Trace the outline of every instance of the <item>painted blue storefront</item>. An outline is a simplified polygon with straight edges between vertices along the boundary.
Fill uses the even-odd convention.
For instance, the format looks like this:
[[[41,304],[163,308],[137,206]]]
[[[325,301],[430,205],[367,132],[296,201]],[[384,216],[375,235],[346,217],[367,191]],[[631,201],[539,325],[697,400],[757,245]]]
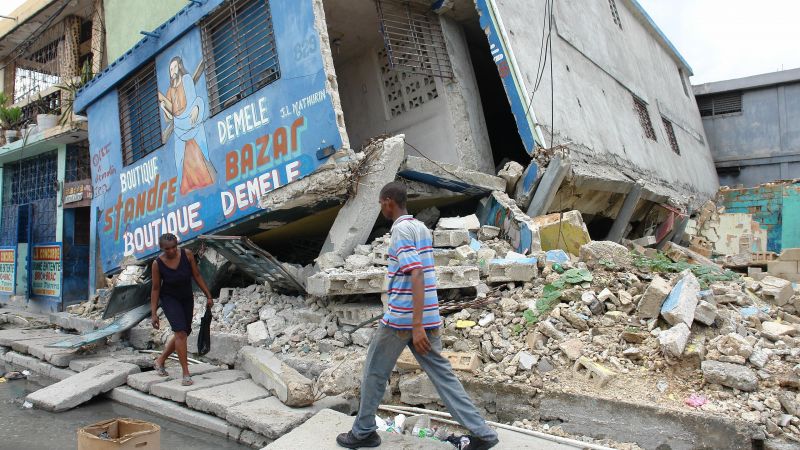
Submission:
[[[261,195],[313,173],[343,142],[329,93],[314,17],[312,0],[267,0],[273,33],[274,53],[277,63],[270,70],[271,82],[238,99],[223,99],[216,93],[235,88],[230,81],[211,83],[210,77],[235,81],[234,69],[207,57],[220,49],[203,47],[215,44],[203,39],[203,23],[225,1],[209,0],[201,4],[191,3],[112,65],[79,93],[75,109],[87,111],[89,119],[94,197],[92,201],[92,228],[99,247],[103,273],[116,271],[125,261],[148,258],[158,252],[158,236],[166,231],[176,234],[182,242],[212,232],[262,212],[257,203]],[[161,146],[126,166],[123,145],[119,85],[154,61],[157,82]],[[216,113],[213,103],[226,105]],[[185,109],[171,106],[185,101]]]

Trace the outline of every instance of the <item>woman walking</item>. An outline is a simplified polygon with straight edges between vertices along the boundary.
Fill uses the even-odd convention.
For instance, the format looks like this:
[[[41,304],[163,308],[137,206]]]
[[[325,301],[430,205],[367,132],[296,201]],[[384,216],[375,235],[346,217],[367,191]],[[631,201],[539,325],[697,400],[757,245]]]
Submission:
[[[198,269],[196,261],[191,251],[177,248],[177,238],[174,234],[166,233],[159,238],[159,244],[162,254],[157,257],[152,266],[151,315],[152,326],[158,330],[160,325],[157,310],[160,301],[162,309],[169,322],[174,335],[167,344],[164,351],[154,362],[155,369],[160,376],[168,376],[164,366],[167,359],[173,352],[177,352],[182,369],[182,384],[187,386],[192,384],[187,358],[187,339],[191,331],[194,304],[192,288],[192,278],[207,297],[207,308],[211,308],[213,304],[212,296]]]

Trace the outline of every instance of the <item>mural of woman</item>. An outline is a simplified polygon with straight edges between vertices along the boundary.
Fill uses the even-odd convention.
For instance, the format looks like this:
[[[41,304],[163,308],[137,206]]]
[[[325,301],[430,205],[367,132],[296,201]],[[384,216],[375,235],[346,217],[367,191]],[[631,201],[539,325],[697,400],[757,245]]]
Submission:
[[[176,140],[174,152],[176,160],[176,167],[181,177],[180,188],[180,194],[185,195],[191,192],[214,184],[216,179],[216,171],[209,159],[208,150],[203,124],[206,117],[206,108],[205,101],[196,94],[194,78],[186,71],[181,56],[177,56],[170,59],[169,68],[170,84],[165,94],[159,93],[159,103],[167,122],[172,124]]]

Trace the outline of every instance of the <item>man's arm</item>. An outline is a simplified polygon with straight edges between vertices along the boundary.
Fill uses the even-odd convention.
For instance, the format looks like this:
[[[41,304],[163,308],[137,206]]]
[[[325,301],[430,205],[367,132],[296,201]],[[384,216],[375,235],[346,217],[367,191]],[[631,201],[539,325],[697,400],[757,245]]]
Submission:
[[[412,301],[413,305],[412,318],[412,338],[414,347],[417,352],[423,355],[427,354],[431,349],[431,345],[423,325],[423,316],[425,301],[425,296],[424,273],[420,267],[412,270],[410,274],[412,286]]]

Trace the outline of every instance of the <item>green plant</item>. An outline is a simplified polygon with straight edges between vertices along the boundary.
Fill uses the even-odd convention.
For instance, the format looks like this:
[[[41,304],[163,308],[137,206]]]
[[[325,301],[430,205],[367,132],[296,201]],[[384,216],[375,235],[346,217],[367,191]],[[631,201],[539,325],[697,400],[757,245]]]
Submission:
[[[5,129],[10,130],[16,129],[22,124],[23,120],[23,116],[22,109],[18,107],[8,107],[2,106],[0,109],[0,121],[2,122]]]
[[[712,266],[708,266],[697,264],[691,264],[685,261],[681,261],[675,262],[671,260],[664,254],[660,252],[651,258],[641,255],[634,256],[634,265],[641,269],[647,269],[653,272],[668,273],[677,273],[689,269],[697,278],[702,288],[705,289],[712,283],[722,281],[730,281],[738,279],[739,275],[730,270]]]

